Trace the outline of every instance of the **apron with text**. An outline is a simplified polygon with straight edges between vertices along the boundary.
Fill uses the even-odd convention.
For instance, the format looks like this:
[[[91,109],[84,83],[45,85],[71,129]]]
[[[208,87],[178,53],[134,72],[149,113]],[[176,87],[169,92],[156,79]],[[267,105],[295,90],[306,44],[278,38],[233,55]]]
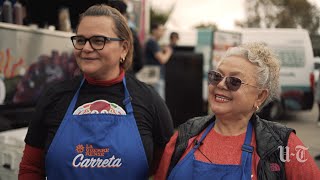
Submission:
[[[251,179],[252,167],[252,156],[253,148],[254,147],[250,146],[252,134],[252,125],[249,121],[248,125],[246,134],[245,141],[242,147],[241,164],[239,165],[227,165],[210,163],[199,161],[195,159],[194,152],[198,149],[201,144],[203,140],[213,127],[214,126],[214,122],[208,126],[200,139],[193,148],[173,169],[168,178],[170,180],[187,180],[191,179],[198,180],[206,180],[211,179],[218,180],[234,180],[236,179],[247,180]]]
[[[124,76],[123,81],[125,94],[125,98],[123,102],[125,106],[127,115],[98,114],[72,115],[78,98],[79,92],[84,80],[81,83],[69,106],[64,118],[48,150],[46,157],[46,175],[49,180],[74,180],[82,179],[86,180],[105,179],[133,179],[142,180],[148,178],[148,164],[144,149],[133,113],[133,109],[131,103],[131,98],[128,91]]]

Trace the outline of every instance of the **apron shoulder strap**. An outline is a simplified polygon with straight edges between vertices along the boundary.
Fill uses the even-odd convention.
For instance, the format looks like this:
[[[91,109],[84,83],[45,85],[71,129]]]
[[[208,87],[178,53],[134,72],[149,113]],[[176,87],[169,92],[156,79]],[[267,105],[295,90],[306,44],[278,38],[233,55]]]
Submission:
[[[170,163],[168,171],[167,176],[169,176],[174,166],[178,163],[180,159],[187,147],[189,139],[199,134],[211,123],[215,120],[215,116],[213,115],[207,115],[209,116],[196,117],[189,120],[178,127],[178,137],[176,142],[175,147]]]
[[[122,80],[124,86],[125,100],[124,98],[123,103],[125,106],[127,114],[132,113],[133,113],[133,108],[131,103],[132,99],[132,97],[131,97],[127,88],[126,78],[124,75],[123,80],[123,82]]]

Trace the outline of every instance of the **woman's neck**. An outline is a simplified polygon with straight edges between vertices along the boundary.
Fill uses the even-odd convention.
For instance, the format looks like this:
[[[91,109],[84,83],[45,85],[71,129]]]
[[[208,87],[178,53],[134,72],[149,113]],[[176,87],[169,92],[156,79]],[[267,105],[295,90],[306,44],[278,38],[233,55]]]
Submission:
[[[122,69],[120,69],[120,72],[118,76],[114,77],[110,78],[112,79],[104,80],[98,80],[89,76],[85,74],[84,75],[85,79],[87,80],[89,84],[95,85],[106,86],[110,86],[118,83],[121,82],[124,77],[125,73],[126,72]]]
[[[216,117],[215,126],[214,125],[214,130],[218,133],[225,136],[236,136],[246,132],[248,123],[251,117],[251,115],[249,116],[247,116],[235,119],[235,118],[232,119],[224,117]]]

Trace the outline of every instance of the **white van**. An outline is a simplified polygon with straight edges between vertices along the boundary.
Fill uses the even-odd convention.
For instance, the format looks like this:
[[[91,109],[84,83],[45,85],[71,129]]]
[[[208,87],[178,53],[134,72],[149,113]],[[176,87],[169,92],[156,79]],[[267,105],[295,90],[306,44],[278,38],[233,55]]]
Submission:
[[[282,108],[292,110],[308,110],[312,109],[314,98],[313,92],[314,78],[313,73],[314,60],[311,42],[308,32],[303,29],[249,29],[241,29],[242,39],[242,43],[251,42],[264,42],[277,54],[281,62],[280,76],[281,96],[279,100],[266,107],[267,113],[269,114],[269,118],[274,119],[279,117],[283,111]]]

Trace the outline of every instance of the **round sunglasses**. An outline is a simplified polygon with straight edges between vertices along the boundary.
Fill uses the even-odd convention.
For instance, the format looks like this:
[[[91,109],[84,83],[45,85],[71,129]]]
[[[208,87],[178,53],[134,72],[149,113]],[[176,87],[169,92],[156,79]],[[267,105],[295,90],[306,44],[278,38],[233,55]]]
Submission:
[[[216,86],[217,85],[226,77],[225,82],[227,89],[232,91],[236,91],[240,88],[242,84],[251,86],[256,88],[260,88],[259,87],[242,82],[242,80],[236,77],[230,76],[225,76],[225,77],[220,73],[216,71],[212,70],[208,72],[208,83]]]

